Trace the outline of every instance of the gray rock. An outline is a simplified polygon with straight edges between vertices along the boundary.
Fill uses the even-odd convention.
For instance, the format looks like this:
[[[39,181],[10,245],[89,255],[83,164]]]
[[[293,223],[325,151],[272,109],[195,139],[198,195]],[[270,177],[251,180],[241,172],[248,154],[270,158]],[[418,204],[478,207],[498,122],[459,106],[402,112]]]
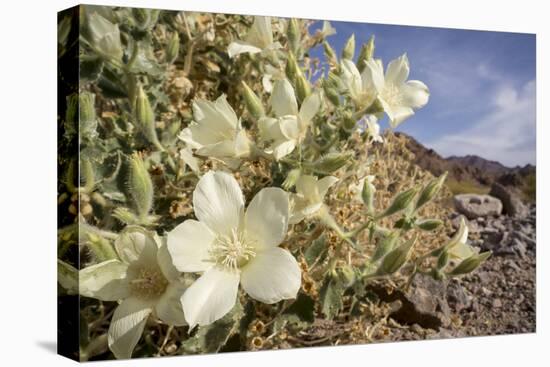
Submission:
[[[500,200],[494,197],[488,195],[466,194],[463,194],[454,196],[454,203],[457,211],[464,215],[469,219],[474,219],[480,217],[501,215],[502,209],[502,204]]]
[[[460,216],[457,216],[453,219],[451,221],[452,226],[456,229],[458,229],[460,225],[460,222],[461,218],[465,218],[465,221],[468,227],[469,233],[471,234],[480,233],[482,229],[478,223],[479,222],[471,220],[473,221],[468,220],[466,216],[462,215],[458,215]]]
[[[525,217],[529,214],[529,208],[523,204],[519,196],[516,191],[511,188],[506,187],[496,181],[492,186],[489,194],[501,200],[503,205],[504,213],[510,215],[510,216]]]

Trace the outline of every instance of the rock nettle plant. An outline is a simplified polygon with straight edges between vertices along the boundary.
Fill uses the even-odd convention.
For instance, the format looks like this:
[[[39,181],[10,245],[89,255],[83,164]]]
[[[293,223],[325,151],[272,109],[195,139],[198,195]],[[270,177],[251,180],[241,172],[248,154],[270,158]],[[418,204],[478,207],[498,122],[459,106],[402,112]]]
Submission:
[[[444,210],[438,197],[444,192],[445,175],[435,178],[413,166],[398,139],[390,131],[381,136],[378,121],[386,115],[392,128],[404,122],[429,101],[429,88],[421,81],[409,80],[409,60],[405,54],[386,64],[376,57],[374,35],[367,44],[357,45],[352,34],[339,57],[329,42],[335,31],[328,21],[312,32],[313,21],[293,19],[103,7],[81,6],[76,11],[61,13],[59,25],[59,63],[78,60],[78,87],[60,86],[66,98],[60,122],[60,218],[58,262],[61,308],[79,294],[78,359],[107,358],[109,349],[116,358],[279,348],[332,343],[301,340],[317,321],[349,323],[347,342],[369,342],[369,332],[385,314],[373,311],[379,304],[368,290],[372,281],[406,289],[418,273],[441,281],[472,272],[490,256],[468,245],[465,222],[450,239],[447,225],[436,217]],[[311,58],[310,49],[324,47],[324,59]],[[60,68],[60,75],[68,77],[72,70]]]

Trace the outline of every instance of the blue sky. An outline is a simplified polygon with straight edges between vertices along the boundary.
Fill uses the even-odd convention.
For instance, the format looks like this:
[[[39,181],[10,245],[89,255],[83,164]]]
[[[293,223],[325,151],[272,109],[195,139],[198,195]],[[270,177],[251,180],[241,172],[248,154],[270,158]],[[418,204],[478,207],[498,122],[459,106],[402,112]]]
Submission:
[[[536,123],[535,92],[536,64],[536,35],[527,34],[374,24],[345,22],[331,22],[337,33],[327,39],[339,54],[349,35],[354,33],[356,38],[356,57],[362,44],[374,33],[376,41],[375,57],[383,60],[384,64],[406,52],[410,61],[411,72],[409,78],[423,81],[431,89],[430,103],[396,129],[413,136],[426,146],[434,149],[443,156],[474,154],[512,166],[530,163],[535,164]],[[322,47],[317,47],[311,54],[322,58]],[[313,31],[321,26],[320,21],[311,26]],[[383,127],[387,127],[387,121],[383,121]]]

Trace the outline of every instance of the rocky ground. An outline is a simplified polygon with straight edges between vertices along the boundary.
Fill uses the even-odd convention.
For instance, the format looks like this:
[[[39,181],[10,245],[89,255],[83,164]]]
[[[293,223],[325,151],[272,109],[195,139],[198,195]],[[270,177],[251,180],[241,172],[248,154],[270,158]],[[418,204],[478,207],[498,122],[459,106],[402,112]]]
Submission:
[[[532,204],[520,208],[522,214],[513,216],[502,214],[483,216],[468,220],[471,244],[483,251],[492,250],[494,255],[472,274],[445,282],[436,282],[429,277],[417,277],[408,293],[395,292],[387,301],[398,301],[403,305],[390,315],[392,321],[386,325],[392,330],[383,332],[377,339],[383,341],[413,340],[536,332],[536,206]],[[455,214],[452,222],[458,224],[459,214]]]

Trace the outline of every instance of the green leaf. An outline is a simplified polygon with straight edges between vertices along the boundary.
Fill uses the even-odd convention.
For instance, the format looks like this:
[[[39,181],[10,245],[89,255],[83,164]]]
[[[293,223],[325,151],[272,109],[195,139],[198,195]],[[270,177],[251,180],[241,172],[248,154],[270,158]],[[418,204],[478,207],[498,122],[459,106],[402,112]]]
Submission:
[[[307,248],[304,254],[304,257],[308,266],[312,266],[317,260],[321,261],[325,258],[326,254],[327,246],[326,237],[324,233],[322,235],[311,243]]]
[[[320,291],[320,295],[321,309],[322,312],[329,320],[335,317],[343,306],[343,302],[342,298],[345,290],[344,286],[338,277],[327,276],[324,282]]]
[[[219,320],[207,326],[200,327],[196,334],[182,343],[181,350],[184,354],[192,354],[215,353],[219,351],[227,342],[234,333],[238,332],[240,323],[239,322],[243,315],[243,308],[239,301],[229,313]]]
[[[79,71],[80,81],[85,83],[88,82],[93,82],[97,80],[101,74],[104,64],[102,59],[98,57],[94,56],[90,56],[88,57],[84,56],[80,58],[80,69]]]

